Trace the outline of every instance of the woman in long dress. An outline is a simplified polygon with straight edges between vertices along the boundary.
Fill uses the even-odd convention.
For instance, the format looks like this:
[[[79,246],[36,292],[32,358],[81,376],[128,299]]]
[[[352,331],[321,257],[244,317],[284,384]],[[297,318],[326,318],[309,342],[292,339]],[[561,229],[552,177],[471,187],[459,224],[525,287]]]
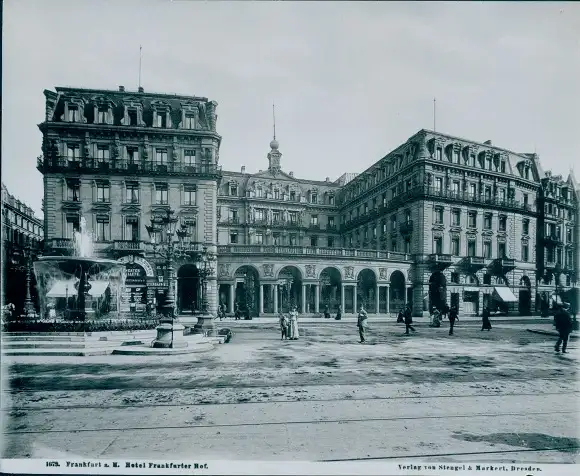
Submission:
[[[290,313],[290,323],[291,335],[290,339],[293,340],[298,340],[299,338],[298,318],[298,314],[295,305]]]

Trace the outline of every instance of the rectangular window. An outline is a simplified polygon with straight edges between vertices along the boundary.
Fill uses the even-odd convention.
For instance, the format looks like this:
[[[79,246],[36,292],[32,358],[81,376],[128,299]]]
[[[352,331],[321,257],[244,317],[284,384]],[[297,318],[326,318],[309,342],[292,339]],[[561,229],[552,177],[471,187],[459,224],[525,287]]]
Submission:
[[[290,201],[296,201],[296,192],[294,191],[290,191]]]
[[[474,240],[468,240],[467,245],[467,255],[471,257],[476,256],[476,241]]]
[[[529,195],[526,193],[524,193],[523,196],[523,202],[524,208],[526,208],[528,207],[529,199]]]
[[[281,221],[281,214],[280,210],[274,210],[272,213],[272,218],[274,223],[280,223]]]
[[[68,145],[67,148],[67,157],[68,161],[78,161],[80,157],[80,149],[78,145]]]
[[[504,216],[500,216],[499,219],[499,223],[498,230],[501,231],[506,231],[507,227],[507,217]]]
[[[187,185],[189,186],[184,186],[183,199],[183,204],[187,206],[192,206],[196,205],[196,187],[191,185]]]
[[[406,254],[410,254],[411,252],[411,244],[410,240],[406,239],[404,242],[404,251]]]
[[[492,161],[491,157],[487,157],[486,160],[486,167],[484,167],[488,170],[492,170]]]
[[[260,187],[259,186],[256,190],[256,198],[264,198],[264,193],[262,188]]]
[[[129,203],[139,203],[139,186],[138,184],[128,183],[126,186],[126,202]]]
[[[442,192],[443,186],[443,179],[439,177],[436,177],[435,180],[435,191],[438,193]]]
[[[255,219],[258,221],[263,221],[265,218],[265,213],[264,209],[255,209]]]
[[[139,224],[139,217],[126,217],[126,226],[125,239],[132,241],[140,241]]]
[[[156,126],[158,127],[165,128],[166,126],[166,116],[164,112],[162,113],[157,113],[157,121]]]
[[[67,200],[76,202],[80,201],[80,188],[78,184],[69,184],[71,183],[67,184]]]
[[[469,212],[468,213],[468,228],[476,228],[477,226],[477,212],[471,211]]]
[[[280,198],[280,193],[278,189],[275,189],[274,192],[274,199],[279,200]]]
[[[98,146],[97,151],[97,161],[100,163],[104,163],[109,162],[110,155],[110,151],[108,147],[106,146]]]
[[[156,149],[156,151],[155,160],[157,165],[166,165],[167,163],[167,150],[165,149]]]
[[[459,210],[452,210],[452,225],[455,226],[460,226],[461,224],[461,211]]]
[[[397,252],[397,242],[396,240],[392,240],[391,245],[391,251],[396,252]]]
[[[491,189],[491,187],[487,186],[486,186],[484,190],[484,197],[486,201],[490,201],[492,196]]]
[[[66,219],[66,238],[71,239],[74,237],[74,232],[79,231],[80,227],[80,220],[78,216],[67,216]]]
[[[186,129],[190,129],[190,130],[195,128],[195,117],[194,115],[187,114],[185,117],[184,128]]]
[[[317,197],[318,197],[317,193],[312,193],[311,196],[311,203],[315,204],[318,203]]]
[[[335,224],[335,218],[333,216],[329,216],[328,219],[328,225],[329,227],[333,227]]]
[[[77,122],[79,118],[79,111],[77,106],[68,105],[68,121],[71,122]]]
[[[97,241],[110,241],[110,227],[109,218],[106,216],[98,216],[96,225],[97,225],[96,233],[96,237]]]
[[[297,224],[297,212],[289,212],[289,220],[291,224]]]
[[[493,258],[492,257],[492,251],[491,242],[489,241],[485,241],[483,244],[484,258],[489,259]]]
[[[335,197],[332,195],[331,195],[327,198],[329,198],[329,205],[334,205],[335,203]]]
[[[568,244],[572,243],[572,228],[567,228],[566,231],[566,243]]]
[[[138,147],[132,146],[126,148],[127,155],[127,159],[129,164],[134,164],[138,163],[139,160]]]
[[[297,235],[295,234],[290,234],[289,237],[289,245],[292,246],[296,246],[297,244]]]
[[[279,233],[273,233],[272,236],[272,244],[276,246],[280,245],[281,243],[281,238]]]
[[[184,165],[187,167],[195,167],[196,165],[196,151],[194,150],[185,150],[184,153]]]
[[[476,184],[473,184],[473,183],[469,185],[469,188],[470,198],[475,198],[477,194],[477,189]]]
[[[229,217],[230,221],[235,222],[237,222],[238,218],[238,213],[237,209],[231,209],[230,207],[229,212]]]
[[[453,181],[452,184],[452,189],[453,195],[457,197],[460,193],[460,182],[458,181]]]
[[[97,118],[97,123],[100,124],[106,124],[107,120],[108,113],[108,109],[106,108],[100,108],[98,109]]]
[[[500,165],[500,171],[501,173],[505,173],[506,171],[506,162],[505,160],[501,160]]]
[[[434,212],[434,223],[438,224],[442,224],[443,222],[443,208],[441,207],[435,207]]]
[[[433,252],[436,254],[442,254],[443,252],[443,238],[441,237],[435,237],[433,243]]]
[[[529,261],[529,249],[528,244],[522,244],[522,261],[527,262]]]
[[[436,160],[442,160],[442,150],[441,148],[437,148],[436,151]]]
[[[487,230],[491,230],[492,226],[492,215],[491,213],[488,213],[484,214],[484,229]]]
[[[310,225],[314,226],[318,225],[318,215],[311,215]]]
[[[505,258],[506,256],[506,244],[502,242],[501,242],[499,243],[498,244],[498,258]]]
[[[529,233],[529,220],[525,219],[522,223],[522,231],[524,235],[528,235]]]
[[[137,110],[135,109],[128,109],[127,113],[128,115],[129,121],[129,125],[134,126],[138,125],[137,124]]]
[[[263,234],[261,233],[256,233],[255,236],[255,244],[262,245],[264,241],[263,238]]]
[[[311,246],[315,247],[318,246],[318,237],[316,236],[311,236],[310,241],[310,246]]]
[[[391,218],[391,229],[392,231],[396,231],[397,225],[397,219],[396,215],[392,215]]]
[[[504,203],[506,200],[506,190],[502,188],[503,189],[499,189],[499,199],[501,203]]]
[[[382,201],[383,207],[386,207],[387,205],[387,194],[386,192],[382,194]]]
[[[110,198],[110,188],[108,184],[97,184],[97,202],[109,202]]]
[[[230,196],[238,196],[238,188],[236,184],[230,184],[229,193]]]
[[[457,164],[461,163],[460,162],[460,155],[458,150],[454,150],[453,153],[453,162]]]
[[[231,232],[230,235],[230,243],[233,244],[237,244],[238,242],[238,233],[236,232]]]
[[[451,244],[452,251],[452,255],[455,256],[459,256],[460,252],[460,242],[459,238],[452,238]]]
[[[330,236],[328,237],[327,238],[327,247],[332,248],[334,245],[334,237]]]
[[[167,185],[163,184],[156,184],[155,197],[156,204],[160,205],[164,205],[168,204],[168,189]]]

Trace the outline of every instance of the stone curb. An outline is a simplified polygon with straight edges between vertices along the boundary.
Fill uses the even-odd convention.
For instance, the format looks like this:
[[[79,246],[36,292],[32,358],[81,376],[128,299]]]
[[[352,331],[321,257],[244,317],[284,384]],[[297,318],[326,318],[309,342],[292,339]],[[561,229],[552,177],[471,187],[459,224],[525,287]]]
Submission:
[[[551,330],[533,329],[527,329],[527,331],[538,334],[547,335],[557,337],[559,336],[559,332]],[[569,335],[570,340],[579,338],[577,334],[570,334],[570,337]]]

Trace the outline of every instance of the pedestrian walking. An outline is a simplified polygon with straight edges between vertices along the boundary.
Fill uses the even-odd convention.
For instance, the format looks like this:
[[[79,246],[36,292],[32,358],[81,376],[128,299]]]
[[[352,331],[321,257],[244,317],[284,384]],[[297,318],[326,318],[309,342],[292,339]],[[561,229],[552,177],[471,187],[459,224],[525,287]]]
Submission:
[[[327,304],[325,307],[324,313],[324,317],[328,319],[332,318],[331,317],[329,310],[329,306]]]
[[[289,323],[287,318],[283,313],[279,313],[279,320],[281,332],[281,340],[287,340],[288,338],[288,331]]]
[[[449,314],[448,317],[450,325],[449,330],[449,335],[453,335],[453,330],[455,323],[455,322],[459,320],[458,316],[458,312],[456,306],[454,306],[449,310]]]
[[[342,312],[342,307],[340,304],[338,307],[337,313],[335,319],[336,320],[341,320]]]
[[[559,334],[559,337],[555,346],[555,351],[560,353],[560,345],[562,345],[562,353],[566,353],[567,345],[570,334],[572,330],[572,319],[570,315],[566,309],[562,306],[558,306],[554,319],[554,324]]]
[[[240,310],[239,303],[236,303],[234,312],[235,320],[241,320],[241,314]]]
[[[366,340],[366,332],[368,325],[368,319],[367,313],[362,304],[358,314],[358,319],[357,324],[359,331],[360,339],[360,343],[364,343]]]
[[[443,318],[444,318],[448,317],[450,313],[450,309],[446,302],[444,303],[440,311]]]
[[[482,313],[482,326],[481,331],[486,330],[491,330],[492,328],[490,320],[490,314],[489,307],[485,306]]]
[[[431,326],[434,327],[438,328],[441,326],[441,322],[442,318],[440,311],[438,309],[434,309],[432,317],[432,321]]]
[[[290,321],[291,335],[290,339],[293,340],[298,340],[299,338],[298,317],[297,309],[295,305],[290,313]]]
[[[405,330],[405,335],[409,335],[409,329],[410,329],[414,332],[416,332],[415,328],[411,325],[413,321],[412,318],[412,313],[409,305],[407,307],[404,312],[404,320],[406,329]]]
[[[401,309],[398,314],[396,323],[404,323],[404,313],[402,309]]]

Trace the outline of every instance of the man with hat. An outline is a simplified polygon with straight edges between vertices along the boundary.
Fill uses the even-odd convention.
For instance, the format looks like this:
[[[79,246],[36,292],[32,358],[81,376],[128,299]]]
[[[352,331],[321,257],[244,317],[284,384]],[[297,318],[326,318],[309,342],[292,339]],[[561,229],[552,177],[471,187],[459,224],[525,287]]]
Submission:
[[[562,353],[566,353],[567,344],[568,342],[569,336],[572,330],[572,320],[570,315],[566,308],[568,306],[567,303],[561,304],[563,305],[558,305],[558,309],[556,311],[554,319],[554,324],[559,334],[558,340],[555,346],[555,351],[560,353],[560,345],[562,345]]]

